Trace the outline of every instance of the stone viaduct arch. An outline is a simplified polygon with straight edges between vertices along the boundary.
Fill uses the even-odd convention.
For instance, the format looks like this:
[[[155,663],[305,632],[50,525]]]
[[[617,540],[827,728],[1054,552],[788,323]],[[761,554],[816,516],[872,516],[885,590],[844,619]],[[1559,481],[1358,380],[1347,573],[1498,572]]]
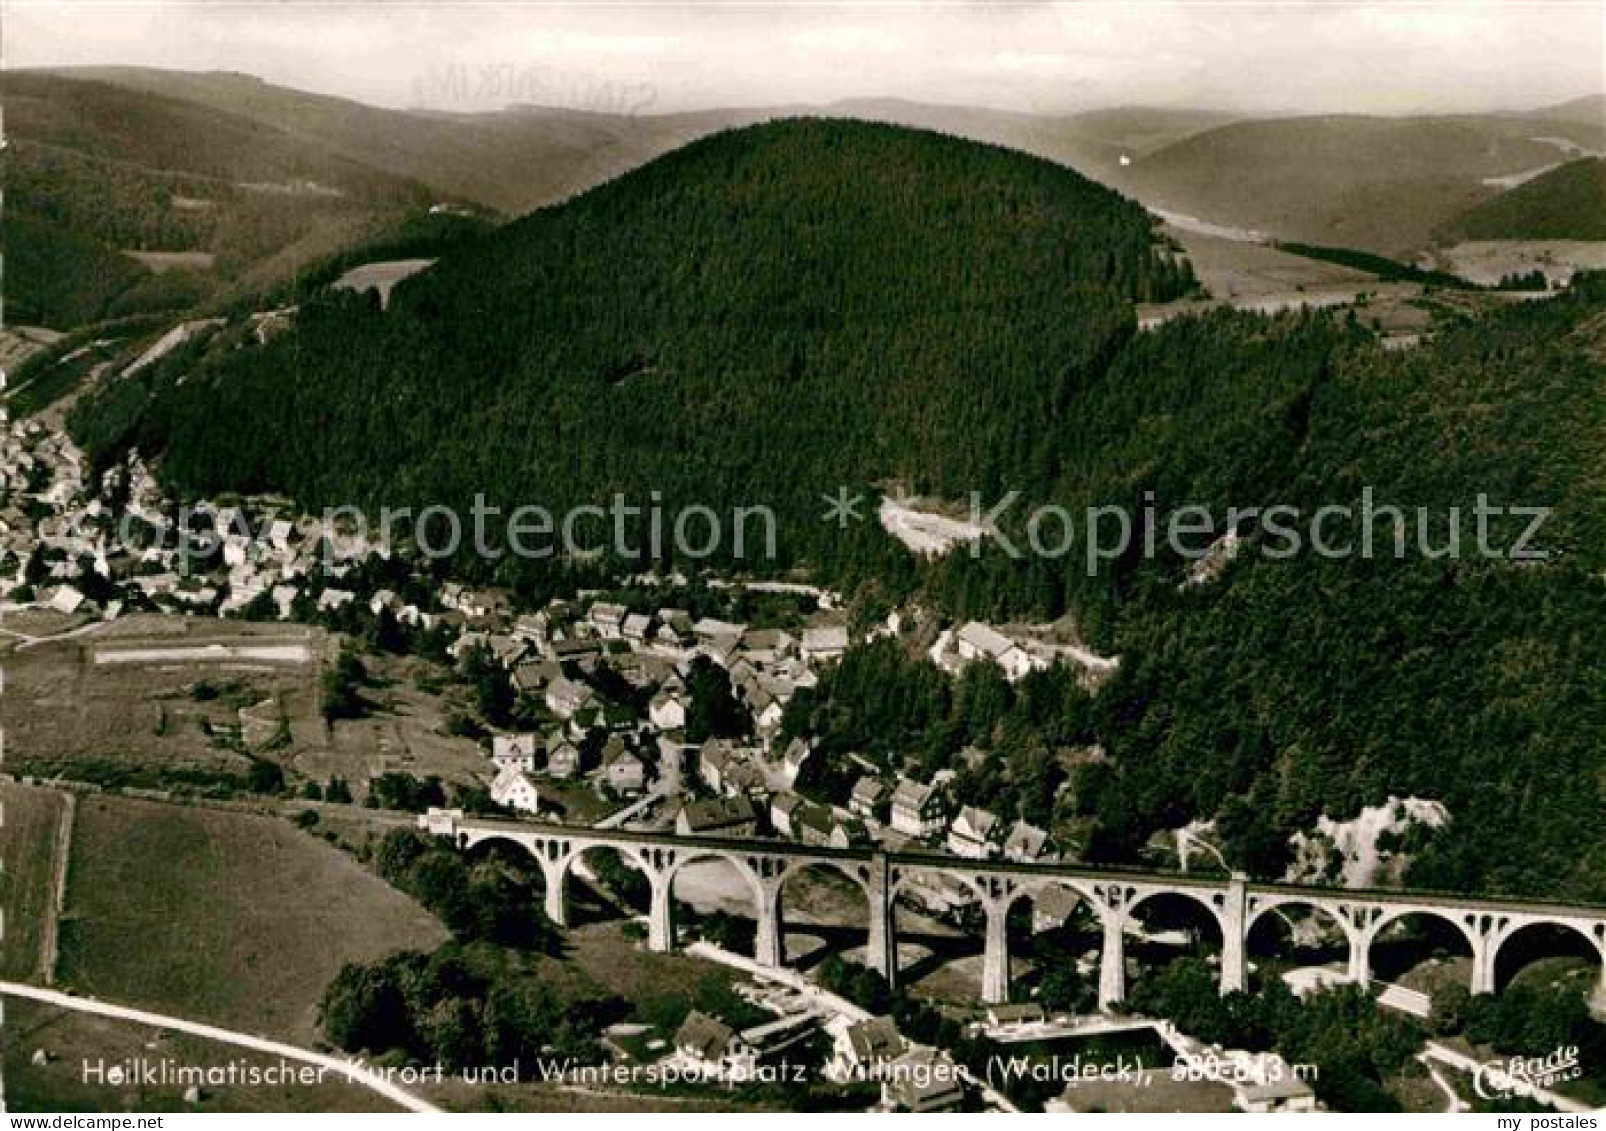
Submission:
[[[866,909],[866,958],[868,962],[872,936],[868,929],[876,901],[871,889],[871,869],[869,864],[853,861],[795,860],[786,864],[775,881],[775,931],[781,959],[786,957],[785,939],[786,929],[785,901],[786,884],[809,872],[826,873],[842,878],[864,902]]]

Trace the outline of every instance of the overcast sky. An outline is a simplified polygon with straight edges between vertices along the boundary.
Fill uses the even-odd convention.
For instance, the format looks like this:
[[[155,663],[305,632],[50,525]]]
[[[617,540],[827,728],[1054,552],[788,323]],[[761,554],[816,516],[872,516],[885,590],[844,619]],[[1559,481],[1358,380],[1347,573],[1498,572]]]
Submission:
[[[477,111],[521,101],[599,110],[666,111],[701,107],[820,103],[846,97],[883,96],[1049,112],[1128,104],[1211,106],[1247,112],[1395,112],[1527,108],[1606,90],[1606,1],[1578,0],[1538,3],[1285,0],[1279,3],[1142,0],[1096,3],[750,2],[660,3],[282,2],[109,3],[0,1],[5,67],[111,63],[250,72],[274,82],[391,106]]]

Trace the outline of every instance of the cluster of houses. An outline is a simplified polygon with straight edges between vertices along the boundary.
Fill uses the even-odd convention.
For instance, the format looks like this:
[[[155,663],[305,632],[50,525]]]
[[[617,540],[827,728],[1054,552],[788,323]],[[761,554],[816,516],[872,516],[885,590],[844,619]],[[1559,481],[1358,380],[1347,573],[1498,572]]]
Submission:
[[[91,533],[106,522],[100,501],[84,498],[86,467],[82,454],[66,438],[33,421],[6,423],[0,442],[0,493],[5,498],[0,510],[0,536],[4,541],[5,574],[1,580],[10,607],[30,603],[70,615],[100,611],[84,593],[82,579],[88,573],[110,574],[105,542]]]
[[[800,689],[815,687],[821,666],[839,658],[849,646],[849,632],[829,603],[795,631],[735,623],[669,606],[642,609],[583,595],[519,616],[506,595],[449,582],[436,589],[427,608],[385,588],[360,593],[358,565],[377,550],[356,536],[337,535],[317,519],[288,519],[206,502],[191,507],[185,525],[205,536],[205,554],[173,537],[176,510],[136,454],[105,474],[96,490],[84,456],[64,435],[36,421],[8,423],[0,439],[0,535],[7,541],[11,602],[112,619],[131,606],[222,615],[252,607],[283,618],[352,608],[424,630],[444,630],[449,654],[460,660],[478,648],[502,668],[516,696],[539,703],[548,722],[538,730],[492,736],[486,773],[493,802],[525,814],[551,816],[563,811],[557,796],[582,779],[610,798],[633,803],[682,834],[728,838],[768,834],[822,847],[927,845],[970,858],[1045,859],[1051,852],[1045,832],[951,800],[944,775],[929,784],[882,770],[867,761],[844,806],[794,788],[814,749],[806,739],[780,740],[785,708]],[[686,737],[693,705],[688,679],[699,660],[718,666],[748,721],[746,737],[691,742]],[[1013,679],[1043,662],[1040,656],[983,624],[968,624],[947,635],[959,660],[991,659]]]
[[[181,516],[136,454],[92,484],[82,452],[63,434],[33,420],[7,422],[0,444],[0,537],[4,537],[7,569],[0,577],[8,608],[44,607],[69,616],[113,618],[134,607],[181,614],[227,615],[257,604],[281,619],[290,619],[303,595],[321,610],[340,607],[357,596],[332,585],[372,551],[362,540],[326,539],[326,527],[316,519],[259,518],[240,507],[196,503]]]
[[[635,798],[660,783],[678,833],[729,838],[768,834],[818,846],[843,847],[866,844],[939,846],[970,859],[1042,860],[1052,855],[1047,833],[1024,822],[1007,823],[985,809],[951,803],[948,773],[929,784],[882,771],[866,760],[844,807],[810,799],[793,788],[815,749],[804,737],[779,742],[782,711],[798,689],[816,685],[818,664],[836,657],[846,646],[846,630],[828,624],[797,634],[690,616],[676,607],[636,613],[617,603],[555,601],[534,614],[518,617],[505,632],[469,633],[459,638],[459,647],[482,646],[505,669],[517,694],[538,698],[553,721],[549,731],[495,735],[490,746],[494,801],[534,815],[543,813],[543,779],[562,783],[584,775],[621,798]],[[740,739],[716,738],[693,744],[684,739],[691,706],[687,680],[699,657],[724,670],[736,699],[750,715],[751,735]],[[603,669],[647,701],[644,713],[624,707],[600,690]],[[583,748],[606,732],[601,749],[588,758]]]
[[[749,627],[665,606],[644,613],[607,600],[554,601],[536,612],[479,628],[484,613],[451,647],[459,657],[478,647],[506,672],[514,695],[537,703],[550,721],[542,731],[495,735],[491,741],[494,801],[529,813],[541,813],[542,781],[565,782],[584,776],[619,798],[633,798],[656,787],[666,795],[687,794],[677,822],[691,832],[728,835],[762,825],[762,809],[771,791],[795,779],[810,751],[806,744],[777,742],[785,707],[800,688],[816,686],[818,665],[847,647],[844,629],[822,635],[810,627],[797,636],[782,629]],[[690,681],[699,661],[718,668],[747,719],[748,738],[690,743],[685,737],[694,707]],[[475,600],[472,595],[445,593],[441,600],[463,606]]]

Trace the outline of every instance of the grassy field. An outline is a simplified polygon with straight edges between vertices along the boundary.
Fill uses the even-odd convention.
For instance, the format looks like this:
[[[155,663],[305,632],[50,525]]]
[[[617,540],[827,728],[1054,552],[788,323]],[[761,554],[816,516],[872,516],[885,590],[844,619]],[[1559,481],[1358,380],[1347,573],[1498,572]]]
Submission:
[[[321,672],[338,643],[322,630],[299,625],[140,614],[71,638],[16,647],[13,638],[0,638],[5,654],[8,768],[15,773],[154,788],[242,783],[256,757],[277,762],[291,781],[343,778],[361,800],[369,777],[395,771],[465,783],[490,779],[492,768],[475,741],[444,733],[448,706],[465,693],[459,685],[433,686],[441,671],[413,658],[364,655],[372,680],[362,693],[371,713],[329,726],[321,714]],[[175,658],[175,650],[217,643],[236,649],[258,645],[304,649],[311,660],[282,662],[249,657]],[[242,746],[240,711],[271,701],[285,728],[270,740]],[[7,627],[39,636],[62,631],[63,624],[28,624],[9,616]],[[607,808],[594,797],[580,799],[580,818]],[[139,662],[108,662],[132,654]]]
[[[61,792],[7,783],[0,785],[0,807],[4,807],[0,829],[0,897],[5,933],[4,946],[0,948],[0,976],[13,981],[41,981],[43,945],[47,918],[52,913],[54,879],[58,862],[58,836],[68,800]]]
[[[405,949],[433,949],[446,933],[426,912],[339,851],[272,818],[116,798],[87,797],[79,804],[61,945],[60,982],[97,997],[305,1043],[315,1035],[317,1002],[339,966]]]
[[[1390,337],[1419,334],[1430,327],[1431,316],[1417,304],[1423,288],[1417,283],[1384,282],[1370,274],[1341,265],[1295,255],[1268,245],[1169,227],[1167,232],[1183,246],[1197,275],[1211,297],[1182,299],[1168,304],[1144,304],[1139,307],[1140,326],[1155,325],[1170,318],[1223,305],[1248,310],[1268,312],[1309,306],[1319,308],[1354,306],[1358,317]]]
[[[362,658],[372,683],[361,692],[372,712],[365,718],[337,721],[323,744],[298,744],[289,764],[297,773],[322,782],[334,776],[343,777],[361,797],[362,785],[369,777],[392,771],[423,777],[434,774],[449,782],[468,782],[492,777],[490,763],[475,741],[445,733],[445,721],[450,704],[466,695],[461,687],[447,683],[442,690],[434,690],[443,673],[439,667],[414,658],[365,653]]]
[[[728,967],[689,955],[652,953],[642,941],[627,937],[621,919],[588,924],[567,933],[567,948],[561,959],[542,959],[542,978],[556,985],[568,984],[579,992],[618,995],[642,1008],[650,1009],[659,1000],[687,994],[703,979],[711,978],[731,985],[742,980],[740,974]]]
[[[6,998],[3,1068],[8,1109],[13,1112],[152,1112],[175,1111],[210,1112],[393,1111],[385,1099],[333,1076],[314,1083],[205,1087],[197,1104],[183,1103],[184,1088],[176,1083],[144,1087],[131,1083],[116,1085],[85,1077],[84,1063],[113,1065],[140,1058],[153,1065],[165,1061],[176,1067],[278,1066],[279,1059],[188,1035],[158,1030],[131,1022],[76,1013],[36,1002]],[[35,1052],[43,1050],[48,1061],[41,1065],[32,1063]]]

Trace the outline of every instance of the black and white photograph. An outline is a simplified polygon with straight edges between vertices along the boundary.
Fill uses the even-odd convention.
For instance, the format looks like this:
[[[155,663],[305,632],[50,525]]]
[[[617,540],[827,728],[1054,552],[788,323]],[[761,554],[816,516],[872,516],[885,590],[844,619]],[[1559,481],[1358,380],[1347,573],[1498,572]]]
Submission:
[[[1460,1114],[1488,1131],[1592,1131],[1606,1102],[1606,2],[1569,0],[0,0],[0,1110],[8,1128],[160,1130],[286,1113],[449,1124],[463,1115],[1053,1113],[1172,1126],[1242,1114]]]

